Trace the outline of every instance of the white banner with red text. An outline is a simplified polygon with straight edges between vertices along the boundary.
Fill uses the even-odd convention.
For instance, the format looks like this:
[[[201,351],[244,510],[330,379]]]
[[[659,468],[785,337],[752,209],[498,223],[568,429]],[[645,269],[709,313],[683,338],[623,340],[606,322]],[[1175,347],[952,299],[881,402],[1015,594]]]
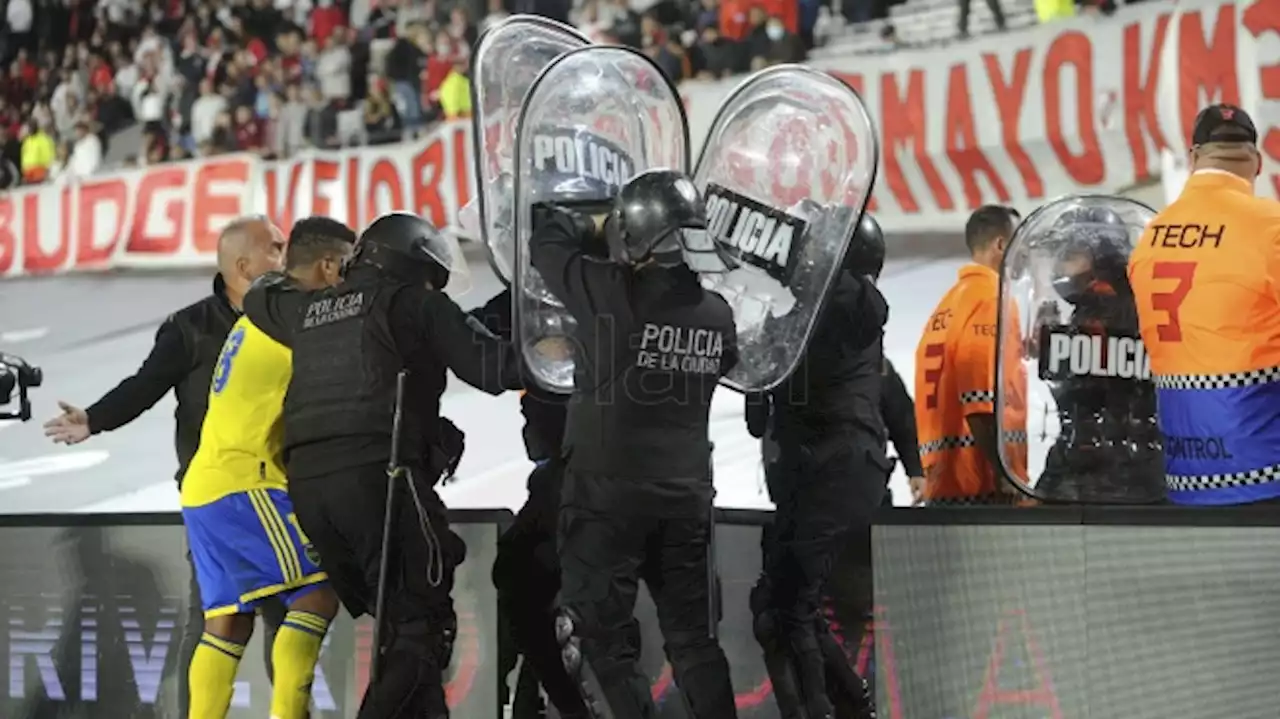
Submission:
[[[1256,187],[1259,195],[1280,199],[1280,0],[1192,0],[1175,3],[1144,3],[1125,7],[1110,18],[1079,18],[933,50],[815,60],[813,64],[844,79],[860,91],[879,127],[882,160],[873,204],[884,227],[894,230],[959,230],[971,210],[985,203],[1013,204],[1025,213],[1057,195],[1082,192],[1111,193],[1161,178],[1162,150],[1184,157],[1197,111],[1209,102],[1235,102],[1250,112],[1258,127],[1265,165]],[[738,80],[682,85],[695,143],[707,136],[717,110]]]
[[[888,231],[958,231],[972,208],[991,202],[1013,204],[1025,213],[1053,197],[1078,192],[1112,193],[1161,178],[1164,165],[1180,170],[1197,110],[1212,101],[1234,102],[1249,110],[1258,126],[1265,165],[1256,187],[1260,195],[1280,199],[1280,0],[1190,0],[1127,6],[1108,19],[1079,18],[936,50],[815,60],[814,64],[847,80],[863,94],[880,131],[882,160],[872,208]],[[405,144],[316,153],[289,162],[265,162],[249,156],[231,156],[109,173],[78,184],[21,189],[0,196],[0,276],[121,267],[211,266],[218,227],[232,216],[264,212],[287,231],[295,217],[325,213],[358,227],[379,213],[395,209],[419,212],[439,224],[458,230],[457,212],[474,194],[469,123],[447,123],[427,139]],[[739,80],[687,83],[682,87],[695,146],[706,136],[721,103]],[[802,195],[805,183],[820,180],[821,163],[780,174]],[[1167,194],[1176,195],[1181,183],[1166,177]]]
[[[382,213],[399,209],[418,213],[442,227],[453,227],[459,210],[472,197],[470,123],[447,123],[426,139],[408,143],[312,153],[290,161],[268,162],[250,155],[233,155],[106,173],[84,181],[25,188],[0,195],[0,277],[119,268],[173,268],[213,266],[218,230],[229,220],[245,214],[265,214],[287,233],[295,220],[313,214],[329,215],[358,229]]]

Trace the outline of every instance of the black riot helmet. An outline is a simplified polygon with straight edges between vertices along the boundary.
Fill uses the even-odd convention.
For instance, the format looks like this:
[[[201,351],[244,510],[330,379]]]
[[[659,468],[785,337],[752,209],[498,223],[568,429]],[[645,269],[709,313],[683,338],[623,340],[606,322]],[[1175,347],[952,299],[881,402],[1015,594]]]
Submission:
[[[1104,207],[1084,206],[1065,211],[1055,222],[1054,230],[1061,234],[1062,241],[1056,262],[1053,281],[1055,289],[1066,301],[1074,303],[1099,290],[1098,282],[1113,293],[1128,294],[1127,268],[1130,246],[1130,231],[1124,220],[1114,211]]]
[[[683,253],[681,229],[706,229],[705,205],[693,182],[686,174],[675,170],[659,169],[638,173],[623,186],[616,197],[606,225],[606,233],[611,261],[632,266],[654,258],[662,264],[679,264]]]
[[[381,216],[366,228],[356,241],[351,265],[356,267],[369,266],[395,278],[413,284],[430,284],[434,289],[443,290],[448,281],[454,261],[452,246],[435,226],[417,215],[403,212],[393,212]]]
[[[844,268],[856,275],[865,275],[878,280],[884,265],[886,253],[885,239],[881,227],[871,214],[864,212],[855,230],[844,259]]]

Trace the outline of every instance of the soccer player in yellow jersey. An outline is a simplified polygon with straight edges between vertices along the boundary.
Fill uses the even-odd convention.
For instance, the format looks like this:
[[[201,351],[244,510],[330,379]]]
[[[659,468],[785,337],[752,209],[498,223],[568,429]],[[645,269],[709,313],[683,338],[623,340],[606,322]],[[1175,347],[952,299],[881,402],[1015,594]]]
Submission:
[[[288,495],[282,455],[283,403],[292,372],[291,351],[241,316],[227,337],[215,369],[198,449],[187,470],[181,486],[182,513],[194,562],[205,616],[204,632],[189,669],[190,719],[224,719],[230,707],[239,660],[253,632],[255,607],[267,597],[280,597],[289,609],[271,650],[275,674],[270,719],[300,719],[307,716],[311,685],[324,636],[340,604],[318,564],[319,560],[294,515]],[[291,232],[286,253],[286,281],[309,291],[338,283],[340,268],[350,253],[356,234],[343,224],[320,216],[300,220]]]

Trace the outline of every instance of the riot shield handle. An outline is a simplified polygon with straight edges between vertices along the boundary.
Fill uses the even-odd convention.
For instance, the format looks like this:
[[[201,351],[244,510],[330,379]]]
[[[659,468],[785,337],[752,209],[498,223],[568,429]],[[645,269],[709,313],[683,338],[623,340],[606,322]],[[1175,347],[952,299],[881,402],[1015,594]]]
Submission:
[[[534,203],[533,207],[535,211],[541,209],[560,208],[588,215],[608,215],[613,209],[613,201],[609,199],[567,199],[562,201]]]

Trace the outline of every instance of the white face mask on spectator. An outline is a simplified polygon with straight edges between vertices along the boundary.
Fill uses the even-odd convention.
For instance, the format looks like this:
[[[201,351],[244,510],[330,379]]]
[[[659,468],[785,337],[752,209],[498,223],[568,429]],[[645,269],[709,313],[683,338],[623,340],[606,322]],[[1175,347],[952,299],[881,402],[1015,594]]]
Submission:
[[[781,23],[769,23],[766,27],[767,36],[774,41],[780,41],[785,36],[785,29]]]

